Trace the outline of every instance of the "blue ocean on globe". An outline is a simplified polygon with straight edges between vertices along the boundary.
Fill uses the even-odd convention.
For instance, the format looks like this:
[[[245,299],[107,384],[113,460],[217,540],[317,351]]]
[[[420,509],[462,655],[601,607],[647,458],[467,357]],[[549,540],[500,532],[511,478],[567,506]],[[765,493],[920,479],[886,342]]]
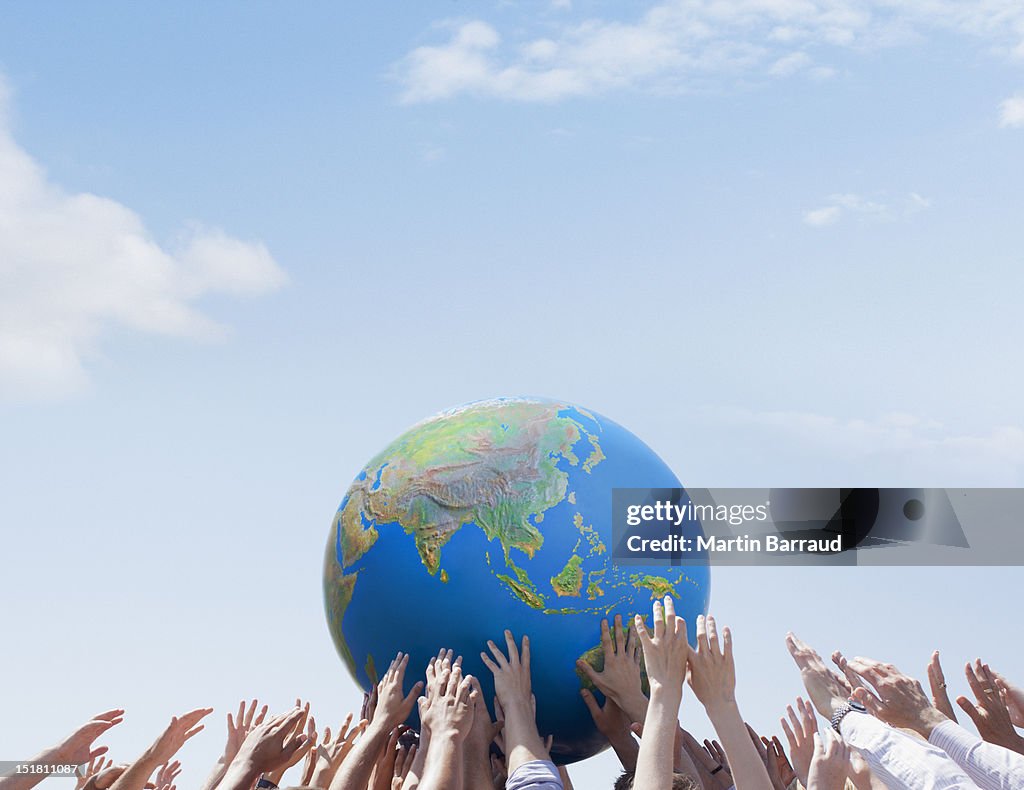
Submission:
[[[356,682],[368,691],[399,650],[411,655],[406,688],[422,676],[428,661],[444,646],[463,656],[465,671],[479,677],[490,707],[494,683],[479,657],[489,638],[503,646],[503,629],[531,637],[533,687],[541,736],[553,735],[552,758],[563,765],[590,757],[608,745],[595,727],[578,691],[591,683],[575,667],[579,658],[601,667],[600,621],[620,613],[627,624],[635,613],[649,615],[653,598],[672,594],[678,613],[690,623],[707,610],[711,578],[707,566],[659,567],[616,566],[611,560],[613,488],[682,488],[679,479],[645,443],[614,421],[580,406],[549,399],[515,397],[476,402],[445,411],[410,428],[370,461],[355,478],[332,521],[325,559],[324,588],[328,625],[335,645]]]

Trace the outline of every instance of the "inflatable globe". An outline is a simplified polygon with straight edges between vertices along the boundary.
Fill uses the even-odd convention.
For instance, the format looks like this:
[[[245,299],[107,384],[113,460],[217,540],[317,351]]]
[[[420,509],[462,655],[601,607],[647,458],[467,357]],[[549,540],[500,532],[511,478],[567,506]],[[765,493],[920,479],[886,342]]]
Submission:
[[[399,650],[411,655],[405,690],[421,676],[431,656],[444,646],[464,656],[464,669],[480,678],[489,705],[493,697],[492,677],[478,657],[489,638],[502,645],[504,628],[531,638],[533,687],[541,736],[554,735],[553,759],[561,765],[587,758],[608,745],[597,731],[578,691],[589,682],[575,665],[582,658],[601,668],[600,620],[618,613],[626,623],[635,612],[649,615],[653,598],[672,594],[679,613],[691,622],[708,607],[709,579],[708,567],[616,567],[610,555],[613,488],[672,488],[681,484],[664,462],[636,436],[606,417],[569,403],[533,398],[503,398],[460,406],[416,424],[367,463],[345,494],[332,524],[325,558],[324,587],[328,627],[340,655],[358,684],[368,690]]]

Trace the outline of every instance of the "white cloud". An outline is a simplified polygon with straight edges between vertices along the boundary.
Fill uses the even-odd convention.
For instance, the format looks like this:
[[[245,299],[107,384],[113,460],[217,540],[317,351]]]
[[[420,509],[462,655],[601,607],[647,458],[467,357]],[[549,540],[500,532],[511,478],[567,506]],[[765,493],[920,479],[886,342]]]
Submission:
[[[1016,128],[1024,127],[1024,94],[1020,94],[1006,99],[1000,103],[1000,120],[999,124],[1001,127]]]
[[[567,21],[540,39],[506,40],[494,27],[480,20],[447,23],[452,32],[446,42],[417,47],[396,64],[404,102],[431,102],[465,94],[523,101],[553,101],[573,96],[591,95],[617,89],[684,90],[722,81],[766,75],[784,77],[805,71],[813,79],[826,79],[835,73],[830,66],[812,66],[818,53],[908,44],[933,31],[950,31],[972,37],[1006,57],[1024,59],[1024,4],[1007,0],[789,0],[664,0],[630,21],[593,18],[580,22]],[[565,0],[553,0],[556,6],[569,6]]]
[[[833,224],[839,217],[842,210],[836,206],[828,206],[805,212],[803,219],[806,224],[817,227]]]
[[[172,250],[163,248],[151,238],[138,215],[119,202],[87,193],[70,193],[51,181],[41,167],[14,140],[5,118],[10,97],[0,77],[0,398],[17,400],[62,396],[81,388],[87,381],[86,361],[106,331],[119,328],[179,337],[206,338],[222,336],[226,330],[196,308],[196,299],[214,293],[247,296],[265,292],[281,286],[287,278],[262,244],[240,241],[221,232],[194,225],[186,229]]]
[[[862,196],[854,193],[837,193],[829,196],[826,201],[826,205],[804,212],[802,219],[805,224],[815,227],[819,227],[834,224],[845,214],[859,215],[863,219],[869,218],[891,220],[902,218],[928,209],[931,205],[931,201],[915,192],[911,192],[907,197],[894,205],[866,199]]]
[[[1020,485],[1024,470],[1024,428],[1011,425],[996,426],[977,433],[953,431],[937,421],[902,413],[893,413],[870,419],[844,419],[812,412],[778,411],[721,410],[718,415],[722,421],[769,434],[776,446],[805,451],[818,458],[831,458],[858,469],[870,469],[891,484],[982,486]],[[902,476],[903,482],[892,482]]]
[[[776,60],[769,69],[769,74],[776,76],[785,77],[807,68],[812,62],[810,56],[803,52],[795,52],[783,56]]]

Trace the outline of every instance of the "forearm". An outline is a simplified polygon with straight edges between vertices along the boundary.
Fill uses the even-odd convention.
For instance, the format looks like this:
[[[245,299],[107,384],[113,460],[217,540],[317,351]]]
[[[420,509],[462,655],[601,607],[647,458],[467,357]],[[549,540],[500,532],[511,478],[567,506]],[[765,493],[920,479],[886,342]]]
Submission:
[[[744,790],[772,790],[772,784],[763,761],[754,746],[735,701],[729,701],[706,708],[709,717],[721,742],[727,758],[735,786]]]
[[[371,723],[344,761],[333,779],[329,790],[366,790],[378,755],[387,741],[389,731]]]
[[[462,743],[455,733],[437,733],[433,739],[433,748],[428,750],[422,779],[419,786],[423,790],[461,790],[463,786],[463,763],[464,751]],[[488,777],[484,782],[490,782]]]
[[[608,740],[625,771],[635,772],[636,768],[639,748],[635,740],[627,734],[624,733],[621,737],[617,737]]]
[[[635,790],[669,790],[672,780],[674,757],[674,741],[679,707],[681,700],[681,689],[664,690],[659,687],[652,687],[651,698],[644,721],[644,729],[637,758],[634,785]]]
[[[47,774],[16,774],[12,776],[0,778],[0,790],[29,790],[37,785],[45,778]],[[50,747],[34,757],[28,762],[42,764],[64,764],[64,759],[60,753],[59,747]]]
[[[490,786],[492,778],[489,755],[489,743],[473,743],[467,740],[463,750],[463,774],[466,787],[473,790]]]
[[[159,759],[149,748],[140,758],[130,765],[120,777],[115,781],[109,790],[143,790],[150,777],[159,766]]]
[[[216,790],[225,776],[229,764],[222,755],[208,776],[200,787],[200,790]]]
[[[520,765],[530,762],[548,760],[549,756],[537,729],[536,722],[529,700],[514,700],[508,703],[502,700],[505,715],[504,738],[507,750],[506,759],[507,772],[510,777]]]
[[[217,786],[217,790],[251,790],[261,773],[260,768],[246,761],[235,760],[227,767]]]

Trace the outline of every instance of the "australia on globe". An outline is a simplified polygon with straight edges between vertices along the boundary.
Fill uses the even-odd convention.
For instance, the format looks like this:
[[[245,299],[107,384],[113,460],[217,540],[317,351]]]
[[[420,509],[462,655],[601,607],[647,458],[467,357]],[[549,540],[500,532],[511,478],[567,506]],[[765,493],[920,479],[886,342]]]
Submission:
[[[328,626],[337,650],[357,683],[367,691],[399,650],[410,654],[406,691],[442,646],[464,656],[464,670],[479,677],[488,703],[493,697],[492,677],[478,656],[489,638],[503,646],[503,630],[530,637],[533,687],[541,736],[553,736],[552,758],[561,765],[584,759],[607,747],[578,692],[593,685],[575,664],[581,659],[601,669],[600,621],[620,613],[627,624],[636,612],[649,617],[653,598],[673,595],[678,613],[690,623],[707,609],[710,580],[707,566],[654,567],[616,566],[610,557],[613,488],[680,488],[680,482],[664,462],[634,434],[601,415],[570,403],[537,398],[511,397],[475,402],[446,411],[414,425],[365,465],[345,494],[331,526],[325,559],[324,588]]]

